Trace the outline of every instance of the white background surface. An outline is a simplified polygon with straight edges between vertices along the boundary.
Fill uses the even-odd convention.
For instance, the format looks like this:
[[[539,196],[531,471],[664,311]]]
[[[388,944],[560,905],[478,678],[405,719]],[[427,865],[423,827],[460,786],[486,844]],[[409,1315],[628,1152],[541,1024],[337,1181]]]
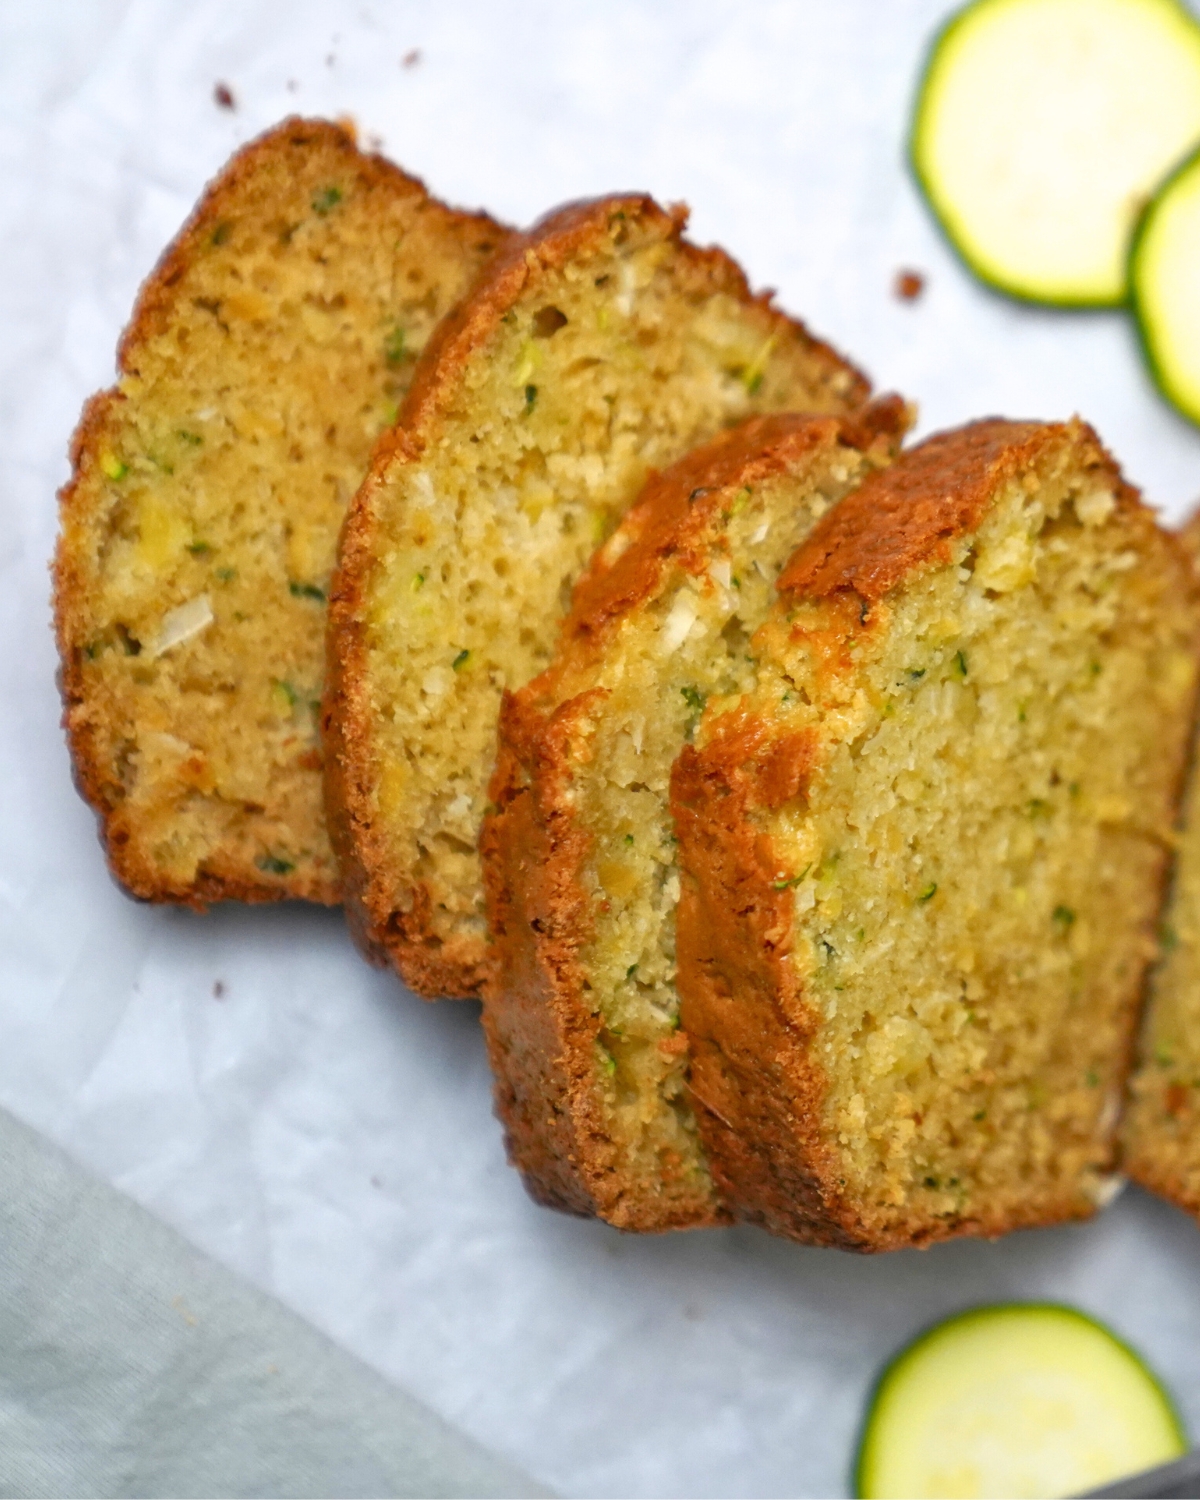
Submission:
[[[973,284],[940,242],[902,167],[903,132],[920,55],[949,6],[936,0],[534,4],[168,0],[12,1],[0,7],[0,629],[0,1102],[453,1420],[564,1492],[586,1495],[841,1494],[861,1404],[879,1362],[928,1319],[982,1299],[1064,1297],[1109,1320],[1152,1358],[1200,1438],[1200,1236],[1186,1217],[1131,1190],[1094,1224],[866,1260],[778,1243],[747,1229],[642,1241],[535,1209],[504,1162],[474,1005],[426,1006],[357,960],[336,912],[226,909],[204,917],[134,906],[108,882],[88,812],[73,793],[58,723],[46,571],[68,438],[84,396],[112,379],[113,350],[139,282],[229,151],[288,112],[347,113],[443,197],[524,223],[561,199],[634,186],[692,203],[694,236],[722,241],[764,285],[889,386],[921,402],[923,431],[985,414],[1090,418],[1153,501],[1177,517],[1200,492],[1200,434],[1174,417],[1151,392],[1121,314],[1060,314],[1008,305]],[[897,267],[925,271],[929,290],[912,306],[890,295]],[[236,113],[213,105],[217,79],[234,89]]]

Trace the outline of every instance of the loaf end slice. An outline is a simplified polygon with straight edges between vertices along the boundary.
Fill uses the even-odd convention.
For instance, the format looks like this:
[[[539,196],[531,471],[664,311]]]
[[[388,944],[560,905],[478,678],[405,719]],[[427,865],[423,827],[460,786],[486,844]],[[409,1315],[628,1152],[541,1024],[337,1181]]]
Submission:
[[[1110,1189],[1115,1130],[1160,898],[1196,686],[1197,584],[1175,538],[1162,532],[1086,426],[986,422],[931,439],[861,486],[820,524],[781,576],[778,602],[753,642],[759,673],[753,690],[709,706],[674,768],[672,793],[683,873],[677,932],[681,1013],[691,1052],[690,1088],[716,1188],[737,1215],[799,1240],[873,1251],[1088,1216]]]
[[[754,678],[749,639],[767,613],[779,571],[822,514],[893,455],[908,420],[903,403],[892,397],[852,419],[787,414],[753,418],[708,443],[653,479],[583,575],[551,666],[502,704],[496,769],[482,844],[494,952],[483,1017],[510,1157],[539,1201],[604,1218],[623,1229],[652,1231],[715,1223],[726,1216],[707,1169],[687,1086],[688,1051],[674,983],[674,910],[679,884],[668,800],[670,769],[709,696],[733,692]]]
[[[1163,1196],[1200,1218],[1200,777],[1197,773],[1196,739],[1193,735],[1189,784],[1182,810],[1171,889],[1159,932],[1160,950],[1152,976],[1140,1044],[1138,1065],[1131,1080],[1129,1105],[1122,1127],[1123,1169],[1141,1185]],[[1194,564],[1200,563],[1200,512],[1184,527],[1180,537]]]
[[[325,826],[318,727],[324,671],[324,606],[343,512],[366,470],[372,445],[393,418],[435,322],[467,289],[506,231],[484,215],[455,212],[431,198],[420,183],[379,157],[362,154],[347,131],[327,122],[289,119],[239,152],[216,179],[143,288],[118,352],[119,384],[89,401],[72,442],[73,475],[61,493],[61,529],[55,565],[55,609],[66,725],[77,784],[97,814],[112,873],[136,897],[199,907],[215,899],[337,901],[339,881]]]
[[[683,211],[665,211],[644,195],[629,195],[569,206],[551,215],[503,252],[426,352],[394,439],[380,453],[347,518],[331,614],[328,793],[332,830],[347,876],[348,911],[364,951],[393,965],[425,997],[477,995],[485,972],[486,928],[478,846],[502,692],[519,687],[548,664],[573,584],[594,548],[608,536],[650,473],[745,417],[785,408],[844,414],[862,404],[868,385],[856,371],[762,296],[753,296],[740,269],[722,251],[697,249],[682,237]]]

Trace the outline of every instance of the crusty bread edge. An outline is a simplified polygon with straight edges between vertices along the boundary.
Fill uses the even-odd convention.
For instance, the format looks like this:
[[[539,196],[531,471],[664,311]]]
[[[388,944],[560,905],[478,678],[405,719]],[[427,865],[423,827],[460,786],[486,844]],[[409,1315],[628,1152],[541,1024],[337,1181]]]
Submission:
[[[1134,1137],[1126,1130],[1133,1105],[1132,1088],[1135,1074],[1148,1064],[1140,1051],[1143,1036],[1155,998],[1156,965],[1147,970],[1141,1024],[1131,1044],[1131,1062],[1126,1100],[1126,1115],[1119,1130],[1119,1165],[1132,1181],[1200,1220],[1200,1192],[1193,1188],[1183,1172],[1164,1167],[1156,1155],[1148,1131],[1144,1129]],[[1181,767],[1176,805],[1179,811],[1177,829],[1182,838],[1190,831],[1183,826],[1189,789],[1200,774],[1200,690],[1198,686],[1188,744],[1188,753]],[[1190,513],[1173,533],[1185,555],[1200,588],[1200,507]],[[1178,850],[1164,871],[1160,910],[1165,919],[1169,913],[1178,856]],[[1198,640],[1195,653],[1200,657],[1200,644]]]
[[[510,1161],[519,1168],[532,1198],[544,1205],[583,1216],[603,1216],[630,1229],[676,1227],[629,1220],[622,1212],[622,1187],[615,1152],[593,1082],[600,1022],[582,1007],[561,1004],[562,993],[578,993],[583,983],[579,952],[591,928],[589,906],[578,877],[587,844],[563,797],[565,746],[598,695],[571,701],[549,726],[524,712],[520,698],[505,694],[498,759],[491,790],[497,808],[485,822],[482,843],[495,962],[488,989],[504,1000],[485,999],[483,1022],[495,1079],[495,1108],[503,1126]],[[541,762],[527,780],[531,760]]]

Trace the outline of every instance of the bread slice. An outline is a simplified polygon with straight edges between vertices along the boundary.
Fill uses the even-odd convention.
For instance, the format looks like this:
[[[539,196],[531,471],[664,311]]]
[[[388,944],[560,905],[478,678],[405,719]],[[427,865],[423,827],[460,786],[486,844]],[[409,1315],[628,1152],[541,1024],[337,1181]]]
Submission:
[[[777,603],[753,642],[758,677],[753,690],[710,704],[673,772],[672,795],[683,875],[677,922],[678,978],[699,1127],[717,1190],[738,1216],[801,1240],[872,1251],[1087,1216],[1104,1196],[1143,977],[1150,956],[1194,693],[1200,599],[1178,540],[1160,530],[1087,426],[986,421],[931,439],[864,484],[822,521],[780,577]]]
[[[348,912],[366,953],[387,961],[423,996],[478,994],[485,956],[485,914],[477,841],[491,769],[501,692],[524,683],[548,663],[574,579],[637,494],[647,474],[748,415],[784,409],[844,412],[859,406],[868,392],[863,378],[763,297],[753,297],[739,268],[718,249],[700,250],[683,239],[684,210],[665,211],[644,195],[630,195],[567,206],[508,247],[427,351],[395,434],[375,461],[347,519],[331,612],[331,686],[327,714],[327,788],[334,839],[346,871]]]
[[[668,798],[671,767],[710,695],[737,692],[754,680],[749,638],[766,617],[779,571],[822,513],[894,453],[907,421],[903,403],[893,397],[852,420],[791,414],[753,418],[701,447],[651,481],[579,583],[553,664],[503,704],[490,814],[481,839],[495,957],[485,994],[484,1020],[510,1154],[537,1200],[578,1213],[598,1215],[625,1229],[660,1230],[714,1222],[724,1216],[706,1166],[687,1092],[687,1049],[674,982],[674,908],[679,886]]]
[[[1189,784],[1183,808],[1170,894],[1161,924],[1158,963],[1152,974],[1137,1067],[1131,1081],[1129,1105],[1122,1127],[1123,1169],[1136,1181],[1200,1218],[1200,775],[1195,734],[1192,743]],[[1194,564],[1200,563],[1200,512],[1184,528],[1180,537]]]
[[[485,215],[451,211],[389,162],[359,152],[347,131],[326,122],[289,119],[239,152],[216,179],[143,288],[119,350],[119,383],[88,402],[72,444],[73,475],[61,494],[61,532],[55,569],[55,604],[66,724],[78,787],[96,811],[113,873],[136,897],[201,906],[214,899],[337,901],[338,879],[324,823],[318,721],[323,678],[325,601],[343,512],[366,470],[373,441],[394,417],[419,353],[439,317],[462,295],[506,232]]]

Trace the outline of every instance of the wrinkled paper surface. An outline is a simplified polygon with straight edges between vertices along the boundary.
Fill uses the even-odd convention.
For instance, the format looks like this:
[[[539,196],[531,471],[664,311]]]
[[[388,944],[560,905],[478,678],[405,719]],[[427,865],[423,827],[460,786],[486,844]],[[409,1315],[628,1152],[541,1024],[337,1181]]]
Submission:
[[[358,961],[337,912],[228,909],[204,917],[134,905],[108,881],[88,811],[74,794],[58,721],[46,572],[68,439],[84,397],[112,379],[113,351],[137,287],[209,178],[236,146],[291,111],[349,115],[443,197],[524,224],[561,199],[636,186],[692,203],[694,236],[724,243],[763,284],[889,387],[920,402],[923,432],[985,414],[1090,418],[1150,499],[1178,518],[1200,491],[1200,438],[1153,395],[1124,317],[1021,308],[981,290],[956,263],[919,203],[902,161],[906,119],[920,58],[949,7],[935,0],[550,4],[290,0],[52,0],[0,10],[0,244],[0,340],[2,705],[0,720],[0,1103],[474,1436],[566,1494],[841,1494],[863,1400],[881,1360],[929,1319],[983,1299],[1064,1298],[1108,1320],[1158,1367],[1200,1436],[1200,1239],[1185,1216],[1130,1189],[1095,1223],[869,1260],[788,1245],[746,1228],[643,1240],[534,1208],[504,1159],[474,1005],[425,1005]],[[925,296],[905,305],[891,291],[901,266],[926,273]],[[236,111],[215,106],[217,80],[233,89]]]

